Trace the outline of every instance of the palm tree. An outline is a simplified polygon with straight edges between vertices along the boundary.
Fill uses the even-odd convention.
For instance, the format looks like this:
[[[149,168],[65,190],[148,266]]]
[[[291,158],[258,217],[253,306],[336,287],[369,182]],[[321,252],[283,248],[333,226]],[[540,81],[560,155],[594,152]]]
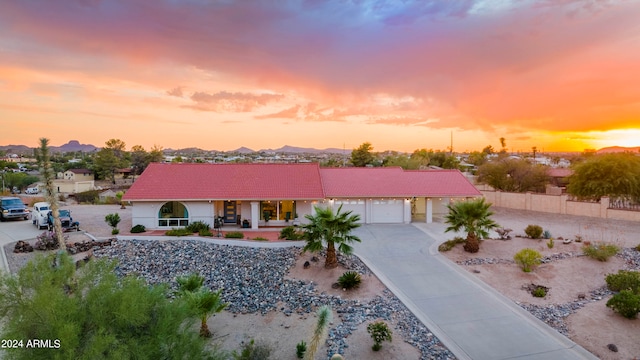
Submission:
[[[216,292],[203,288],[198,291],[194,292],[190,292],[186,294],[188,300],[187,300],[192,310],[199,316],[201,321],[200,336],[203,337],[210,337],[211,333],[208,327],[207,322],[209,317],[224,310],[228,304],[223,302],[221,298],[221,294],[222,290],[214,291]]]
[[[467,239],[464,247],[465,251],[474,253],[479,251],[479,237],[484,238],[488,237],[488,231],[499,226],[490,217],[494,214],[489,210],[491,203],[486,203],[484,197],[466,201],[451,203],[447,206],[449,212],[445,218],[445,222],[450,225],[444,232],[452,231],[457,232],[464,229],[467,233]]]
[[[306,215],[305,218],[310,222],[302,226],[304,230],[304,238],[306,241],[303,251],[317,252],[323,249],[323,243],[326,242],[327,248],[326,253],[325,268],[334,268],[338,266],[336,250],[336,244],[340,252],[348,255],[353,252],[353,248],[349,244],[355,242],[361,242],[359,238],[351,234],[351,231],[359,227],[360,216],[356,214],[352,216],[352,211],[341,212],[342,206],[334,213],[332,208],[315,207],[315,215]]]

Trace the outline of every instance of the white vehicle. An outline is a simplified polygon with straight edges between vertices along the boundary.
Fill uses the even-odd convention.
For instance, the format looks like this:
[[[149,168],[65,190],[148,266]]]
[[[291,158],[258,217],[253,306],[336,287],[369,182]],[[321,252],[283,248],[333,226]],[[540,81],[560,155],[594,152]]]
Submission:
[[[25,190],[25,194],[38,194],[39,192],[39,191],[38,187],[30,187]]]
[[[45,202],[38,202],[34,204],[33,212],[32,210],[31,215],[32,223],[39,229],[44,228],[48,226],[48,221],[47,216],[50,211],[50,207],[49,203]]]

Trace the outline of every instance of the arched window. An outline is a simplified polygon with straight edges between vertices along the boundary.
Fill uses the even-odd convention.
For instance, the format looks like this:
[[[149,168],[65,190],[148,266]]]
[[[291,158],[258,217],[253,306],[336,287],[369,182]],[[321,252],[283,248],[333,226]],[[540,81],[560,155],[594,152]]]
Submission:
[[[182,203],[175,201],[171,201],[163,204],[158,213],[158,225],[161,227],[187,226],[189,221],[189,216],[187,208]]]

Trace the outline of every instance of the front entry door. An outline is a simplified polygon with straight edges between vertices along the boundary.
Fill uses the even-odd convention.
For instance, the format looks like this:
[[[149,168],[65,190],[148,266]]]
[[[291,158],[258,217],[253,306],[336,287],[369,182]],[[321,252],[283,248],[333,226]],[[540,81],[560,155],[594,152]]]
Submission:
[[[236,201],[224,201],[224,222],[227,223],[236,223]]]

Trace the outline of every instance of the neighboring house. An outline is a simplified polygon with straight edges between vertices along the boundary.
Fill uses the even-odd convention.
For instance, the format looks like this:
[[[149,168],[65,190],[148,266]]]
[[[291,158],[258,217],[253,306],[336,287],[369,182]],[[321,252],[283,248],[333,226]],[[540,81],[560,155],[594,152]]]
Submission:
[[[108,190],[103,191],[98,194],[99,200],[101,202],[106,202],[110,200],[116,199],[116,192],[110,189],[106,189]]]
[[[58,178],[61,179],[75,181],[77,182],[82,181],[90,181],[94,180],[94,175],[91,170],[85,169],[70,169],[62,173],[58,173]]]
[[[215,217],[222,217],[226,224],[238,224],[247,219],[251,228],[256,229],[262,226],[287,226],[297,217],[304,222],[304,215],[313,214],[314,205],[334,207],[359,214],[363,223],[410,223],[416,216],[430,223],[434,214],[445,214],[447,205],[452,200],[481,196],[480,192],[457,170],[426,170],[406,171],[398,167],[376,168],[320,168],[317,163],[303,164],[168,164],[152,163],[125,194],[122,200],[132,202],[132,222],[153,229],[159,229],[185,226],[194,221],[203,221],[213,226]]]

